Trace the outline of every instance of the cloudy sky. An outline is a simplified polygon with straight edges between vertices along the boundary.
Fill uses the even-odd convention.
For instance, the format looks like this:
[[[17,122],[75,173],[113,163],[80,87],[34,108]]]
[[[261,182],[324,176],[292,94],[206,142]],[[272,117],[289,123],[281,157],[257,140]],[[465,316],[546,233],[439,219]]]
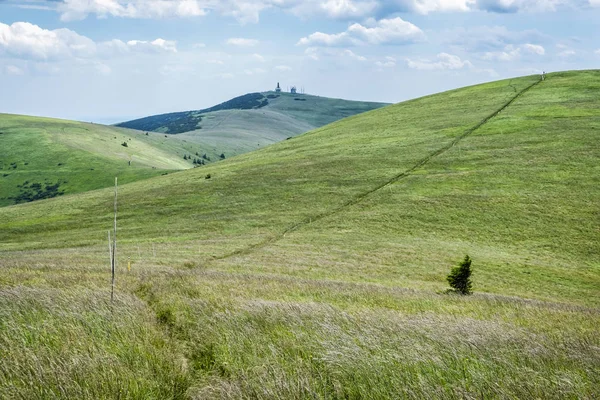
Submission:
[[[0,0],[0,112],[40,115],[109,123],[159,113],[204,108],[245,93],[273,89],[279,80],[284,88],[293,85],[304,87],[307,93],[349,99],[396,102],[457,87],[504,78],[548,71],[596,68],[600,67],[600,0],[149,0]]]

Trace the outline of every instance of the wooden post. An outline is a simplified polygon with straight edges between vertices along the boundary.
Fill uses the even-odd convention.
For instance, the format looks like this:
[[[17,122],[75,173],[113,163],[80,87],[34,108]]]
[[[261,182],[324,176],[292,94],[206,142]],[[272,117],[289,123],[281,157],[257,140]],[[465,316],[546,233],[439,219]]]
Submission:
[[[113,251],[110,234],[110,230],[108,230],[108,240],[109,254],[111,270],[111,304],[113,301],[114,291],[115,273],[114,264]]]
[[[113,302],[114,296],[115,277],[116,273],[117,261],[116,257],[117,247],[117,202],[118,186],[117,179],[115,176],[114,208],[114,215],[113,238],[111,256],[111,303]],[[110,230],[109,232],[109,248],[110,246]]]

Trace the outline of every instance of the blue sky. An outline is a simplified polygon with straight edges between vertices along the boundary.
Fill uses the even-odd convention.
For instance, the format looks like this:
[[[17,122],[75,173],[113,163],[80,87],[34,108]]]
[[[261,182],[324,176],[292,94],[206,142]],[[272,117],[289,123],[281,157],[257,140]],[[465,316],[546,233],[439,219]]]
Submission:
[[[159,113],[205,108],[245,93],[273,89],[279,80],[284,88],[293,85],[304,87],[311,94],[360,100],[395,102],[466,85],[545,71],[600,68],[600,0],[172,0],[0,0],[0,112],[39,115],[108,123]]]

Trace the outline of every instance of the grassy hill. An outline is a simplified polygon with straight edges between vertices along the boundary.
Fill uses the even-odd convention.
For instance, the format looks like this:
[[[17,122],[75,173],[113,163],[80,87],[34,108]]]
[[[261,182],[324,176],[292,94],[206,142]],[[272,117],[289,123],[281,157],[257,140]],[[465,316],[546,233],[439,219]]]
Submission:
[[[116,302],[109,304],[106,232],[112,225],[112,191],[106,189],[0,209],[0,353],[0,395],[12,397],[244,398],[597,398],[600,393],[600,335],[600,233],[598,229],[600,130],[600,70],[548,74],[543,82],[536,76],[494,82],[430,96],[354,116],[269,147],[202,168],[128,184],[120,187],[119,258]],[[466,297],[444,294],[446,273],[467,254],[473,258],[475,295]]]
[[[213,161],[220,159],[218,150],[182,137],[167,136],[152,132],[147,135],[142,132],[100,125],[54,119],[4,114],[0,114],[0,206],[42,198],[88,191],[113,185],[115,175],[124,183],[147,178],[178,170],[192,168],[194,158],[199,160],[204,153]],[[183,160],[184,155],[192,156],[191,160]]]
[[[132,129],[173,134],[185,134],[186,139],[210,148],[219,154],[224,153],[228,156],[236,155],[275,143],[347,117],[385,106],[384,103],[361,102],[307,95],[285,93],[265,92],[244,95],[207,109],[158,115],[118,124],[118,126]]]

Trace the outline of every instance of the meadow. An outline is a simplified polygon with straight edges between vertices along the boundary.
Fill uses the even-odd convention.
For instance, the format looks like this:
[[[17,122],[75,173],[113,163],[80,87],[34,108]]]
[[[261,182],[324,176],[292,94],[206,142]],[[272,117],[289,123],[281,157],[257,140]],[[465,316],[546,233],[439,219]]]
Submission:
[[[600,177],[598,135],[600,131],[600,71],[573,71],[505,80],[437,94],[353,116],[274,145],[203,167],[126,184],[119,188],[117,295],[111,305],[107,231],[111,229],[113,192],[110,188],[0,208],[0,379],[0,398],[264,399],[457,398],[498,398],[591,399],[600,397],[600,234],[599,227]],[[467,253],[473,258],[473,296],[446,295],[445,276]]]

